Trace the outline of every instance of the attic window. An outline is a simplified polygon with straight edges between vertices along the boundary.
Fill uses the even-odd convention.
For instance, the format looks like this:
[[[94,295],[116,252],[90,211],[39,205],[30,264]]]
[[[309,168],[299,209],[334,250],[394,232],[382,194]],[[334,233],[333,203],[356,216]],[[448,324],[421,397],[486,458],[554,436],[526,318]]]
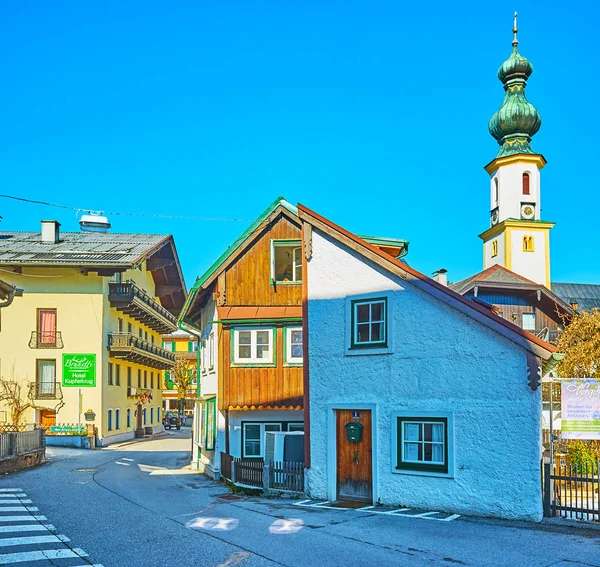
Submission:
[[[271,240],[271,278],[272,282],[288,284],[300,283],[302,280],[302,267],[301,244],[301,240]]]

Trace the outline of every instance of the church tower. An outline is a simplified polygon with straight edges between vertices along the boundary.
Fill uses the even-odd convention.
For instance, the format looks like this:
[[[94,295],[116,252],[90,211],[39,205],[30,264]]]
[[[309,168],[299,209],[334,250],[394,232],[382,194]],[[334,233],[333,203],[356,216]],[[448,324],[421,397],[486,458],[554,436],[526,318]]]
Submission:
[[[532,64],[518,52],[516,12],[515,13],[513,32],[512,53],[499,69],[498,76],[504,87],[505,95],[502,106],[490,119],[488,129],[500,146],[497,157],[485,167],[490,177],[490,228],[480,235],[484,248],[484,269],[500,265],[526,278],[550,288],[550,264],[549,233],[554,224],[541,220],[541,206],[540,173],[547,161],[542,155],[534,153],[530,145],[531,139],[541,126],[541,119],[536,109],[525,97],[526,83],[533,70]]]

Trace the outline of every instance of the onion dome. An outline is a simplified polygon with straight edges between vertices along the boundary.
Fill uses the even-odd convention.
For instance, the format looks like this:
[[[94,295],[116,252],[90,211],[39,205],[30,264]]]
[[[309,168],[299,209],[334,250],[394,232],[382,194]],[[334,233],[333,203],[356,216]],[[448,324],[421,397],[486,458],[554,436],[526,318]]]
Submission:
[[[541,125],[541,119],[537,110],[525,97],[525,88],[529,77],[533,71],[533,65],[518,52],[518,46],[516,18],[517,14],[515,11],[513,32],[514,36],[512,44],[513,48],[510,57],[503,63],[498,72],[498,77],[504,86],[505,96],[502,106],[490,119],[488,127],[491,135],[499,142],[500,148],[496,158],[517,154],[534,154],[530,146],[531,137],[538,131]]]

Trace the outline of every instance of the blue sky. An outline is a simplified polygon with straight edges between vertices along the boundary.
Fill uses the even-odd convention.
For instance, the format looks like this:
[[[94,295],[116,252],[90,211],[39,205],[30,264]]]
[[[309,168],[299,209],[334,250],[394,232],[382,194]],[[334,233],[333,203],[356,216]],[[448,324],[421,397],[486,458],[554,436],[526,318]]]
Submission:
[[[409,263],[426,274],[444,266],[454,282],[482,269],[482,249],[477,235],[489,226],[488,176],[482,167],[495,157],[498,146],[487,130],[487,121],[502,103],[503,91],[495,71],[511,52],[512,10],[519,9],[520,50],[535,66],[526,94],[544,120],[531,146],[549,161],[542,173],[542,217],[557,223],[551,234],[553,280],[600,283],[600,263],[595,249],[600,197],[597,174],[600,122],[597,107],[599,36],[595,27],[600,9],[592,2],[578,3],[577,10],[565,11],[564,4],[538,1],[502,2],[422,3],[308,0],[216,2],[22,2],[4,3],[0,27],[0,192],[77,207],[135,213],[254,219],[278,195],[300,202],[354,232],[410,239]],[[249,224],[237,221],[198,221],[112,216],[114,232],[174,233],[188,286]],[[0,199],[1,230],[38,230],[41,218],[57,218],[66,230],[78,230],[74,212]]]

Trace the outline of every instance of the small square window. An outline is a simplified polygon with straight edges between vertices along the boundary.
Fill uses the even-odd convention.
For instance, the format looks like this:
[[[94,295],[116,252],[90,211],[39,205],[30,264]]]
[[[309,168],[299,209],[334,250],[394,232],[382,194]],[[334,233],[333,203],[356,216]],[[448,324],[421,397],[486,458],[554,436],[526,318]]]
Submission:
[[[522,327],[524,330],[533,331],[536,329],[536,319],[534,313],[522,313]]]
[[[271,278],[273,282],[282,283],[300,283],[302,280],[302,267],[301,240],[289,240],[281,241],[273,240],[271,243]]]
[[[271,364],[273,361],[273,338],[274,330],[270,328],[264,329],[233,329],[234,349],[234,363],[243,364],[257,363],[260,364]]]
[[[286,346],[286,355],[285,362],[289,364],[301,364],[303,361],[303,352],[302,327],[289,327],[285,328]]]
[[[397,458],[396,469],[403,469],[448,473],[448,419],[433,417],[429,418],[397,417]]]
[[[359,348],[385,347],[387,344],[387,298],[375,298],[377,299],[361,300],[352,301],[352,333],[351,348]]]

